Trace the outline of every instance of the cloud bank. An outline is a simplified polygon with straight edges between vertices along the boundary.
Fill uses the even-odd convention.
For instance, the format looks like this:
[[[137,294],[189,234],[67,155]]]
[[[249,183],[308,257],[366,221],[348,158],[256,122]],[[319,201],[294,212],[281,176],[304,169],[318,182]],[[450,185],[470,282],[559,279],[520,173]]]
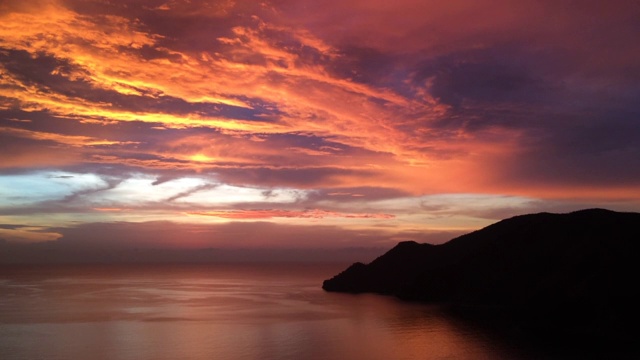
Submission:
[[[136,232],[157,221],[184,226],[219,226],[257,221],[301,230],[300,238],[319,231],[348,240],[379,231],[385,240],[370,240],[371,246],[390,245],[398,238],[422,238],[420,233],[469,231],[505,216],[535,211],[566,210],[597,206],[626,211],[640,211],[640,49],[637,45],[639,8],[635,2],[471,1],[327,1],[119,1],[42,0],[29,2],[5,1],[0,6],[0,224],[0,236],[11,243],[66,240],[70,231],[94,224],[131,223]]]

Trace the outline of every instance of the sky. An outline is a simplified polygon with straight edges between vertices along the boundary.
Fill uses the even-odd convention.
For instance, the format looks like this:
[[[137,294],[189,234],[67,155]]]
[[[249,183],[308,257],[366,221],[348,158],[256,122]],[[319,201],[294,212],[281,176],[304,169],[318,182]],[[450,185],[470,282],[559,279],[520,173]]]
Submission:
[[[404,240],[439,243],[511,216],[541,211],[566,212],[597,206],[619,211],[640,211],[640,4],[636,1],[464,0],[326,0],[235,1],[231,0],[0,0],[0,261],[135,258],[153,250],[165,257],[214,251],[218,260],[239,255],[338,259],[367,258]]]

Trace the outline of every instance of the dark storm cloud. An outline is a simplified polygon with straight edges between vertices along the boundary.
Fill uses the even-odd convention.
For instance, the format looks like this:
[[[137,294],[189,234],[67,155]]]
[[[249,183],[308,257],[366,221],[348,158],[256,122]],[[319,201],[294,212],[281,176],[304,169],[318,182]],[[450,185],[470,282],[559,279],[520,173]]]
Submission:
[[[402,59],[397,56],[387,54],[372,48],[359,47],[355,44],[343,47],[339,49],[343,55],[330,65],[329,69],[338,77],[343,78],[350,78],[360,83],[367,83],[377,85],[387,82],[391,72]]]
[[[413,81],[419,83],[430,81],[431,94],[446,104],[450,105],[457,109],[463,107],[465,102],[491,103],[542,104],[546,101],[555,100],[554,91],[561,79],[551,78],[547,73],[548,69],[540,68],[541,63],[549,63],[548,54],[532,51],[522,46],[502,46],[449,54],[428,61],[419,65]]]
[[[605,184],[630,186],[637,183],[640,154],[638,147],[640,139],[640,107],[634,99],[640,94],[638,83],[617,80],[621,75],[627,73],[633,64],[618,68],[604,61],[614,61],[609,54],[602,54],[601,69],[597,74],[593,74],[594,63],[587,58],[575,58],[579,55],[569,49],[553,51],[548,48],[533,48],[527,42],[515,45],[511,44],[454,53],[428,60],[420,64],[413,80],[417,84],[429,81],[431,94],[442,102],[451,106],[449,115],[431,123],[441,137],[461,130],[481,138],[493,135],[491,129],[501,128],[516,132],[523,149],[514,160],[504,167],[503,179],[512,179],[525,184],[568,184],[601,186]],[[640,66],[636,65],[633,78],[640,72]]]
[[[26,51],[22,51],[0,48],[0,61],[8,72],[20,79],[27,85],[34,85],[39,87],[43,91],[60,92],[66,95],[73,96],[78,96],[84,93],[85,90],[91,89],[91,85],[84,81],[71,81],[66,77],[71,73],[76,73],[76,76],[88,75],[82,67],[72,63],[66,59],[60,59],[43,53],[35,55]]]
[[[545,182],[549,184],[574,184],[578,186],[635,185],[640,176],[640,111],[620,113],[600,111],[578,117],[560,118],[554,127],[555,132],[539,131],[539,137],[529,139],[535,143],[524,156],[527,162],[513,163],[509,168],[513,171],[504,175],[513,176],[522,183]]]
[[[264,3],[251,1],[178,1],[155,1],[113,2],[74,0],[68,2],[70,8],[85,16],[91,17],[112,16],[117,16],[134,20],[150,33],[161,35],[157,42],[160,46],[190,53],[198,53],[202,51],[218,51],[222,53],[227,46],[215,40],[220,37],[228,37],[234,34],[232,30],[235,26],[256,25],[256,15],[269,16],[272,12]],[[157,56],[175,61],[181,60],[178,56],[156,48],[150,49],[143,49],[143,54],[149,58]]]

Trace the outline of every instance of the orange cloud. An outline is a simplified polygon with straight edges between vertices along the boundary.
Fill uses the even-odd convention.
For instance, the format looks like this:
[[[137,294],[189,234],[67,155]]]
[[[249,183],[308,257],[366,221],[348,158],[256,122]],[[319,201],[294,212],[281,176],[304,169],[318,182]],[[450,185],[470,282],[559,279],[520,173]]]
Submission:
[[[615,52],[620,59],[610,59],[609,50],[590,57],[589,65],[598,69],[583,78],[573,73],[562,79],[570,64],[555,68],[550,65],[563,56],[535,58],[581,39],[581,20],[558,6],[526,1],[519,5],[501,0],[481,4],[468,0],[452,3],[412,0],[395,3],[353,0],[323,3],[305,2],[305,6],[268,5],[249,2],[168,2],[152,8],[128,4],[144,14],[92,14],[63,1],[13,2],[0,6],[0,56],[10,61],[0,63],[0,110],[9,115],[0,130],[3,141],[1,168],[60,167],[86,164],[173,176],[196,173],[227,184],[260,188],[294,187],[307,190],[319,187],[334,199],[366,202],[366,196],[337,189],[359,187],[392,188],[413,195],[445,193],[514,194],[554,198],[639,198],[633,160],[621,171],[628,175],[620,184],[584,184],[581,171],[569,172],[569,180],[555,174],[573,167],[575,158],[594,158],[581,139],[600,138],[601,123],[577,125],[588,111],[572,109],[597,97],[631,98],[636,88],[605,96],[614,80],[598,77],[619,65],[630,75],[635,57],[632,45]],[[324,211],[245,210],[189,213],[224,218],[367,218],[385,214],[361,214],[345,209],[344,214]],[[629,137],[624,145],[603,144],[600,165],[623,162],[618,158],[637,159],[637,139]],[[191,16],[203,16],[215,25],[198,35],[199,25],[183,29],[170,20],[173,15],[187,23]],[[519,101],[518,88],[522,82],[531,82],[539,93],[529,95],[534,101]],[[513,42],[523,43],[514,67],[509,64]],[[56,133],[55,123],[66,121],[75,131]],[[615,136],[633,134],[636,129],[630,122]],[[158,12],[169,21],[161,27],[156,24]],[[569,137],[562,134],[591,129],[595,131]],[[530,171],[526,160],[534,158],[539,166]],[[580,84],[578,91],[554,93]],[[603,19],[609,19],[616,9],[604,12]],[[538,25],[540,14],[552,14]],[[610,61],[598,67],[600,55]],[[547,174],[542,181],[538,178],[540,169]],[[500,73],[502,66],[517,71]],[[594,97],[579,97],[592,90]],[[497,100],[490,99],[498,86]],[[572,49],[588,43],[578,41]],[[581,48],[571,56],[585,54]],[[542,47],[549,37],[552,45]],[[588,170],[601,167],[581,165]],[[236,16],[240,11],[253,16]],[[600,39],[601,32],[589,32]],[[479,65],[468,70],[466,64]]]
[[[128,209],[118,208],[99,208],[95,207],[97,208],[93,208],[93,210],[103,212],[120,212]]]
[[[251,26],[233,27],[233,37],[219,38],[219,42],[230,47],[223,53],[209,53],[191,54],[161,47],[162,36],[145,32],[144,24],[116,16],[106,16],[98,22],[67,9],[54,1],[43,7],[24,12],[10,12],[4,15],[0,27],[0,44],[3,48],[25,51],[33,55],[48,54],[58,59],[65,59],[78,70],[59,70],[54,73],[73,81],[84,81],[96,88],[113,91],[119,94],[157,98],[172,96],[193,104],[202,103],[222,104],[252,109],[248,98],[275,104],[282,114],[277,121],[266,122],[207,116],[195,113],[179,115],[158,112],[117,110],[112,104],[43,91],[36,85],[26,83],[3,70],[3,82],[6,86],[0,89],[0,95],[18,101],[22,109],[29,111],[50,111],[58,115],[85,121],[140,121],[160,124],[168,128],[205,127],[248,133],[279,133],[300,132],[332,137],[343,144],[397,155],[401,161],[424,156],[406,146],[413,137],[396,127],[404,122],[398,119],[416,112],[431,113],[436,117],[447,109],[434,106],[434,100],[422,101],[410,100],[387,89],[381,89],[331,75],[323,64],[303,62],[297,53],[266,36],[267,32],[288,34],[305,46],[311,48],[333,60],[340,56],[333,47],[305,30],[269,24],[259,19]],[[144,47],[150,47],[181,58],[176,62],[160,59],[145,60],[135,53]],[[246,59],[260,56],[267,62],[253,65]],[[387,105],[378,105],[369,99],[375,99]]]
[[[13,229],[8,229],[0,228],[0,238],[12,242],[20,242],[27,243],[44,242],[56,240],[63,236],[60,233],[51,231],[45,227],[31,226],[24,226]]]
[[[135,144],[135,142],[127,142],[113,141],[93,138],[88,136],[81,136],[65,135],[54,133],[34,131],[12,128],[6,128],[0,127],[0,133],[3,133],[18,137],[36,140],[46,141],[50,141],[75,147],[110,145],[114,145]]]

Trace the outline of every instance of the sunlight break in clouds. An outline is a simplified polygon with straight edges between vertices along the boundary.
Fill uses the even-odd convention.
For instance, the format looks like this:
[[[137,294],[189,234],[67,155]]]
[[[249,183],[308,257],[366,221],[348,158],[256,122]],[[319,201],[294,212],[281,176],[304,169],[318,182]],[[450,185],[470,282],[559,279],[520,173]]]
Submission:
[[[597,206],[630,211],[640,210],[640,131],[638,99],[640,51],[637,45],[639,8],[632,2],[585,1],[579,5],[549,1],[457,0],[452,2],[404,0],[391,3],[380,1],[177,1],[11,0],[0,3],[0,238],[10,241],[48,241],[79,234],[97,224],[116,224],[130,232],[130,244],[139,242],[154,221],[170,227],[239,225],[258,229],[274,226],[265,236],[283,236],[293,248],[299,243],[281,234],[320,231],[345,239],[325,242],[326,246],[378,246],[408,239],[441,241],[504,217],[535,211],[566,211]],[[281,243],[276,238],[264,238],[260,244]]]

